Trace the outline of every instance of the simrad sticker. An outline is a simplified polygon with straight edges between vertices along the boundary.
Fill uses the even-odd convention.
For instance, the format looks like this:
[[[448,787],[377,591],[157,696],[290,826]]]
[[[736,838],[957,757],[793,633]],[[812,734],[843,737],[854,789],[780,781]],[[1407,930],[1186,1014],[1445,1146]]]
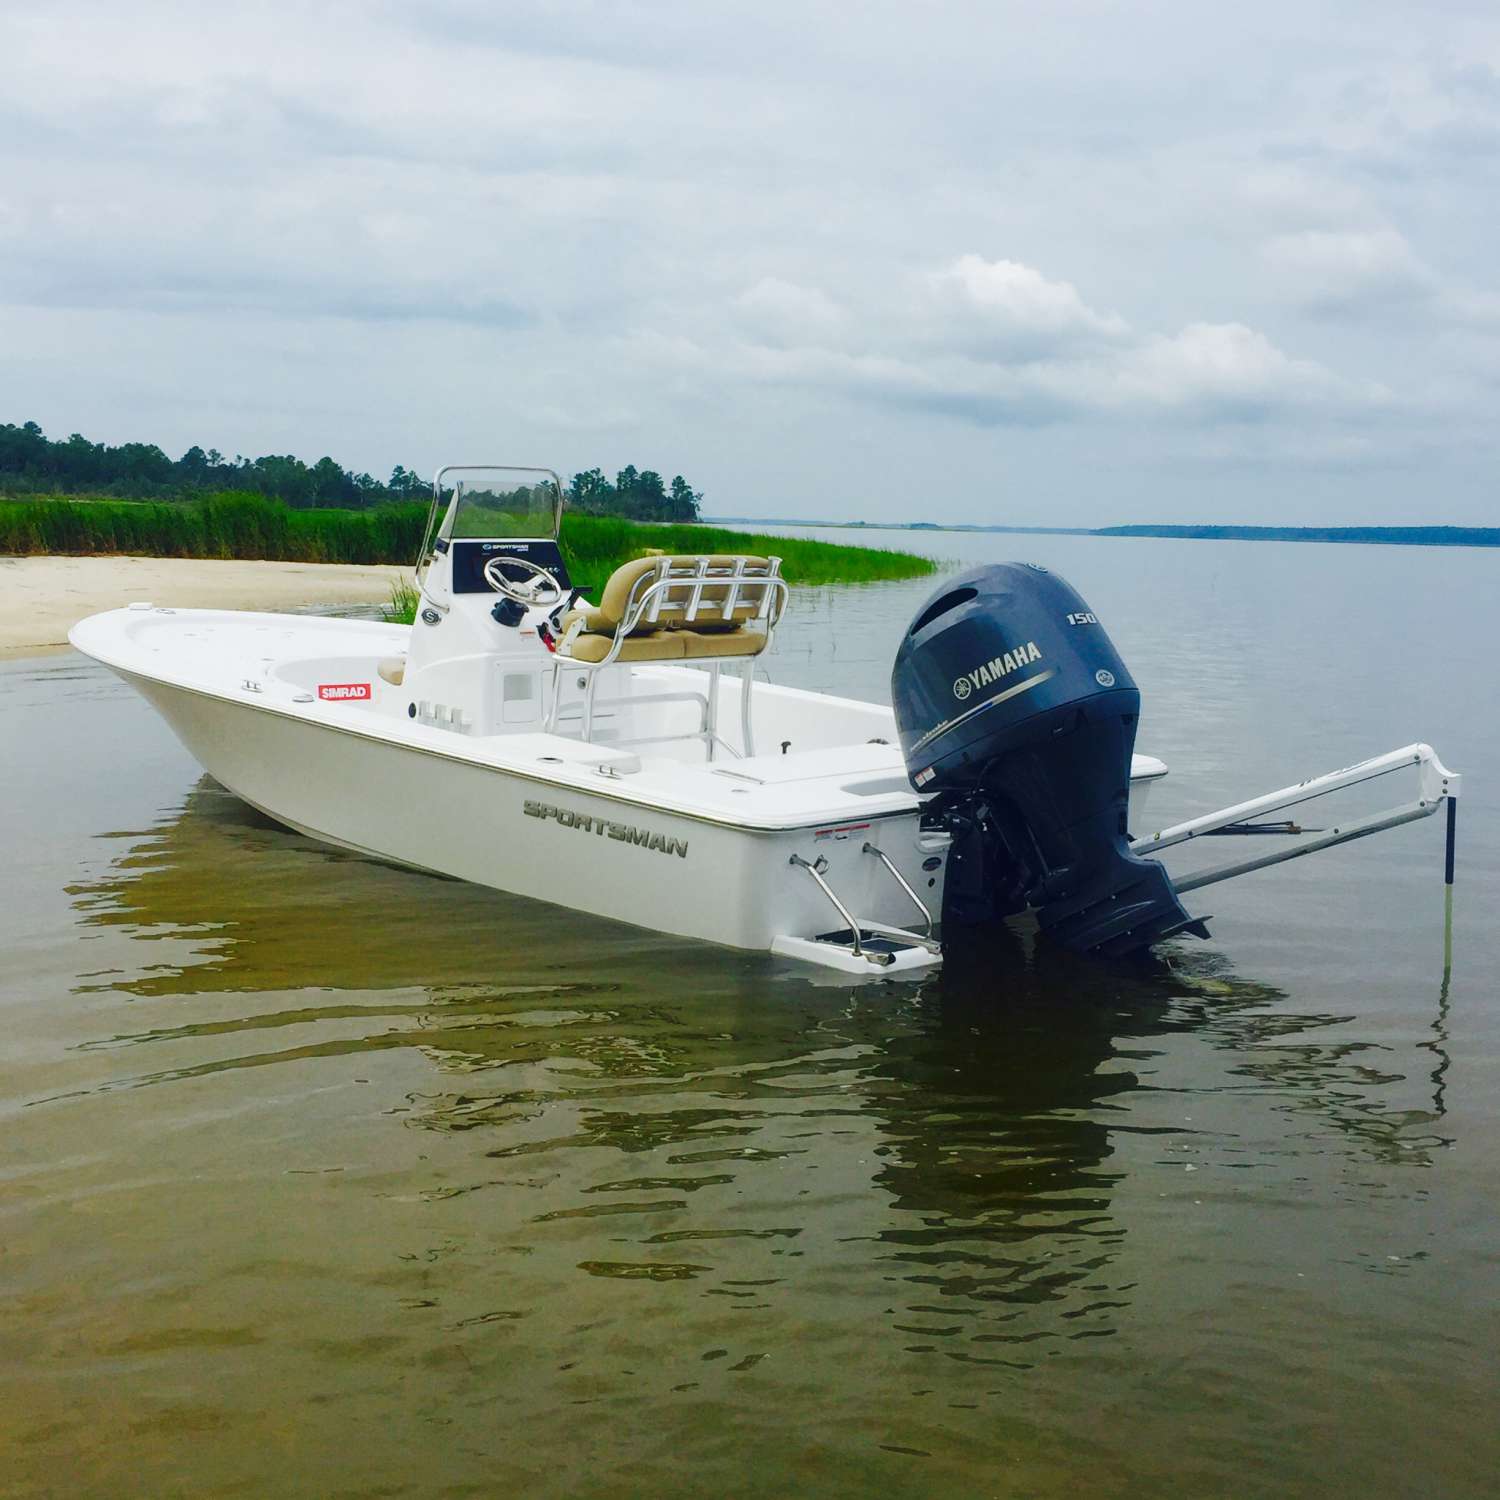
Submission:
[[[372,685],[369,681],[360,683],[341,683],[319,684],[317,690],[318,698],[325,701],[366,701],[372,699]]]
[[[688,841],[649,830],[525,798],[522,809],[526,816],[555,821],[561,826],[646,848],[655,851],[687,858]]]

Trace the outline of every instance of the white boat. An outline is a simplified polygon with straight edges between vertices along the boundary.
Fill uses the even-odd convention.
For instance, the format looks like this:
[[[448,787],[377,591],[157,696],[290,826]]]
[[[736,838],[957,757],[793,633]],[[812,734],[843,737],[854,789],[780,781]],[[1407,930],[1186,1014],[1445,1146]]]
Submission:
[[[776,685],[758,678],[788,594],[776,557],[649,555],[618,570],[590,605],[570,583],[559,546],[562,487],[551,470],[451,466],[439,471],[418,570],[419,608],[414,625],[135,604],[79,621],[69,639],[139,690],[219,783],[275,820],[332,845],[652,929],[862,973],[889,974],[940,962],[943,933],[1030,907],[1057,938],[1087,952],[1124,953],[1201,926],[1179,906],[1181,891],[1427,815],[1459,788],[1428,747],[1417,746],[1129,843],[1164,763],[1132,750],[1139,694],[1096,618],[1056,575],[1005,565],[945,579],[902,639],[894,708]],[[1420,779],[1416,801],[1328,832],[1254,822],[1270,812],[1410,767]],[[1214,832],[1286,833],[1278,849],[1174,884],[1151,854]]]

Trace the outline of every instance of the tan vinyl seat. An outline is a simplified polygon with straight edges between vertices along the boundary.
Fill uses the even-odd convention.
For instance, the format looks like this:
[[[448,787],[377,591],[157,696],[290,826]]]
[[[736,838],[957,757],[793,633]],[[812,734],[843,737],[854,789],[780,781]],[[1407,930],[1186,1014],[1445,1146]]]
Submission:
[[[616,661],[665,661],[691,659],[736,658],[757,655],[764,649],[767,640],[764,632],[741,627],[700,632],[681,627],[657,631],[643,636],[632,635],[623,642]],[[591,663],[603,661],[613,643],[613,634],[585,633],[574,638],[568,653],[568,659]]]
[[[747,628],[747,622],[778,613],[779,600],[766,581],[779,576],[775,562],[763,557],[727,555],[655,555],[636,559],[617,568],[606,584],[597,606],[580,604],[562,616],[560,654],[563,658],[596,664],[612,654],[617,662],[751,657],[763,651],[769,639],[768,630]],[[636,611],[634,624],[615,650],[615,638],[649,588],[659,582],[663,585]],[[774,594],[768,608],[765,595]]]
[[[765,632],[742,627],[726,629],[719,627],[705,631],[692,631],[684,627],[668,633],[683,640],[685,659],[739,658],[758,655],[765,649],[768,639]]]
[[[699,727],[679,737],[702,739],[709,761],[719,745],[728,747],[718,730],[720,669],[725,662],[740,661],[740,748],[733,753],[752,756],[753,659],[768,648],[788,594],[778,558],[743,555],[654,555],[639,558],[617,568],[603,588],[598,606],[577,605],[562,616],[553,662],[552,692],[547,725],[554,732],[561,714],[564,670],[570,663],[585,669],[579,679],[582,739],[591,740],[599,669],[614,663],[690,661],[707,667],[707,691],[694,687],[656,693],[648,700],[657,704],[674,698],[697,705],[701,715]]]
[[[380,678],[390,684],[397,686],[403,685],[406,662],[406,657],[391,657],[382,659],[377,663],[377,672]]]
[[[650,634],[634,634],[621,643],[621,649],[615,659],[619,661],[646,661],[681,660],[687,652],[680,632],[658,631]],[[569,643],[565,657],[582,662],[599,663],[606,657],[614,643],[614,632],[582,632]]]
[[[584,606],[582,613],[587,617],[586,630],[612,633],[625,617],[632,589],[643,578],[657,571],[662,559],[658,556],[647,556],[626,563],[617,568],[606,583],[598,607]],[[640,632],[648,632],[658,628],[656,624],[642,620],[635,629]]]

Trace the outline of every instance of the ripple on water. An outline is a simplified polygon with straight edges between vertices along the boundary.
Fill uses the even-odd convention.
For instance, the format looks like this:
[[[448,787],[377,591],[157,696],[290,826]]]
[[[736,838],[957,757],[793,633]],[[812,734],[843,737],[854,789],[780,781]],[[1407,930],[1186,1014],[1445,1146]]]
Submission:
[[[708,951],[325,850],[266,821],[190,770],[145,710],[92,670],[26,675],[8,702],[46,710],[46,740],[6,767],[23,836],[0,985],[7,1021],[0,1362],[0,1448],[33,1491],[243,1493],[569,1493],[1248,1493],[1389,1492],[1389,1475],[1420,1473],[1434,1494],[1487,1494],[1495,1459],[1488,1215],[1496,1132],[1482,1099],[1494,1011],[1479,981],[1428,982],[1419,914],[1431,881],[1389,869],[1351,910],[1343,882],[1308,888],[1272,922],[1255,892],[1226,904],[1224,948],[1183,948],[1170,967],[1111,970],[1047,952],[1026,929],[914,985],[814,985],[773,960]],[[1152,573],[1162,606],[1128,656],[1166,679],[1154,724],[1196,785],[1240,791],[1319,746],[1267,715],[1265,683],[1246,685],[1245,622],[1262,611],[1225,608],[1195,641],[1194,612]],[[891,589],[809,595],[782,634],[782,679],[877,696],[910,595]],[[1482,806],[1470,827],[1475,871],[1500,869]]]

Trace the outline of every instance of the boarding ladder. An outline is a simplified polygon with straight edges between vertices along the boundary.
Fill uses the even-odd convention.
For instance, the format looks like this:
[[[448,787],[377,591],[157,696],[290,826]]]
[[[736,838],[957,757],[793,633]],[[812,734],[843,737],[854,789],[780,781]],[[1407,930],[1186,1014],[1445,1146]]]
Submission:
[[[870,968],[887,970],[925,967],[941,960],[941,946],[935,935],[932,911],[883,850],[866,840],[860,853],[875,860],[917,909],[923,926],[920,932],[853,915],[847,903],[836,892],[826,877],[829,864],[825,855],[809,860],[794,852],[788,862],[811,879],[841,919],[843,927],[809,939],[781,936],[772,943],[772,951],[786,956],[808,959],[851,972],[867,972]]]

